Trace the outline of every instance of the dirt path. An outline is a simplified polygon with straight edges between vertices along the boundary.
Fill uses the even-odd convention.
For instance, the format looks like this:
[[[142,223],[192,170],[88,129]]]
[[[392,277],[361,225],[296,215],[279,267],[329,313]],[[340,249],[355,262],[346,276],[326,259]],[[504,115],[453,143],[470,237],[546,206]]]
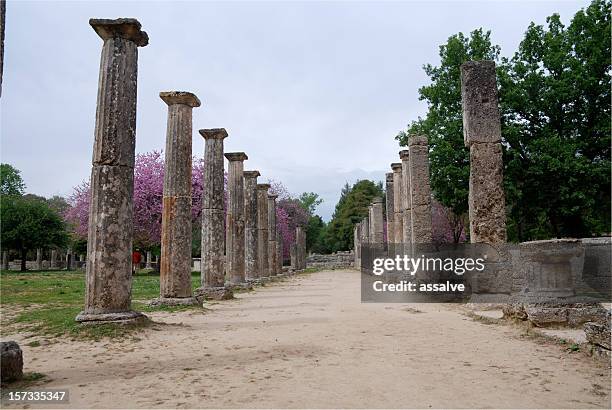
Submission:
[[[337,271],[298,277],[239,296],[239,300],[217,304],[205,313],[155,313],[152,318],[167,325],[145,331],[136,341],[60,343],[32,348],[25,346],[26,370],[44,373],[54,380],[43,387],[70,389],[70,407],[189,407],[317,408],[344,407],[393,408],[397,407],[442,408],[474,407],[553,408],[610,407],[610,372],[579,354],[566,354],[559,346],[519,338],[519,331],[512,327],[479,323],[463,316],[456,307],[439,305],[361,304],[359,300],[359,277],[357,272]]]

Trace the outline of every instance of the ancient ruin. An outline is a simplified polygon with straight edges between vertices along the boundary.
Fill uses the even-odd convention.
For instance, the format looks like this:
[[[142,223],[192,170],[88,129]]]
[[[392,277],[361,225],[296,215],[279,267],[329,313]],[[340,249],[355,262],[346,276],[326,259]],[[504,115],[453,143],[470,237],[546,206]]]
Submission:
[[[239,285],[245,283],[245,239],[244,200],[244,181],[243,177],[244,161],[248,159],[247,155],[243,152],[225,153],[225,157],[229,162],[228,177],[226,227],[226,270],[229,281],[232,285]]]
[[[276,276],[278,272],[277,271],[277,258],[276,235],[277,228],[276,225],[276,200],[278,196],[273,194],[268,194],[268,233],[269,237],[268,244],[268,263],[270,274],[270,276]]]
[[[144,318],[143,314],[131,310],[132,265],[131,261],[133,221],[133,179],[134,175],[138,47],[148,45],[148,37],[136,19],[92,19],[88,22],[103,40],[101,58],[91,179],[91,197],[89,215],[85,308],[75,319],[80,322],[121,321],[131,321]]]
[[[168,106],[168,112],[165,157],[164,189],[161,240],[160,297],[154,302],[161,304],[191,304],[196,302],[192,297],[191,278],[191,247],[192,239],[191,208],[192,190],[191,186],[192,152],[192,108],[200,106],[200,101],[193,93],[181,91],[160,92],[160,97]]]
[[[258,230],[258,267],[259,271],[258,276],[260,278],[267,278],[271,276],[270,268],[269,245],[269,223],[268,196],[269,184],[257,184],[257,196],[258,218],[258,222],[257,226]]]
[[[258,243],[259,237],[258,220],[259,222],[258,207],[257,178],[260,174],[259,171],[244,171],[244,180],[245,238],[245,276],[247,281],[253,281],[257,279],[260,273],[259,268],[259,252]]]
[[[410,229],[411,233],[410,237],[414,243],[426,244],[432,242],[431,196],[429,180],[429,167],[427,138],[423,136],[411,136],[408,143],[410,152],[409,167],[410,182],[408,185],[410,197],[410,211],[411,215],[410,219],[411,225]]]

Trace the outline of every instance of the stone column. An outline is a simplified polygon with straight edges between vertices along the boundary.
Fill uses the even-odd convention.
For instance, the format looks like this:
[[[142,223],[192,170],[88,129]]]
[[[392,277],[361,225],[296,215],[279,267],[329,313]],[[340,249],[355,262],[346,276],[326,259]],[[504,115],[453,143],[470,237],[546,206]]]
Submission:
[[[280,276],[283,272],[282,273],[283,259],[283,246],[281,233],[277,228],[276,237],[276,274]]]
[[[51,251],[50,258],[50,269],[54,269],[58,267],[57,264],[57,251],[56,249],[52,249]]]
[[[384,229],[383,206],[383,200],[379,197],[375,197],[372,204],[371,209],[372,209],[370,222],[372,237],[372,241],[377,247],[384,248]]]
[[[148,269],[152,269],[152,254],[150,250],[146,251],[146,263],[145,268]]]
[[[226,221],[227,221],[226,238],[227,271],[231,285],[245,284],[245,242],[244,197],[244,181],[243,177],[244,161],[248,159],[247,155],[243,152],[225,153],[225,156],[229,160],[228,182],[228,197]]]
[[[362,228],[362,243],[368,245],[369,245],[370,241],[369,235],[370,229],[369,217],[367,217],[362,220],[363,227]]]
[[[257,177],[260,175],[259,171],[244,171],[244,208],[245,230],[245,276],[248,281],[252,281],[258,278],[260,273],[258,265],[258,252],[259,254],[258,243],[259,236],[258,227],[258,212]]]
[[[401,150],[399,154],[402,164],[402,186],[401,190],[402,224],[402,241],[406,246],[412,243],[413,239],[411,233],[411,198],[410,194],[411,190],[410,179],[410,157],[409,150]]]
[[[501,142],[501,129],[496,80],[495,65],[494,61],[470,61],[461,65],[461,87],[462,97],[464,142],[470,150],[469,209],[470,231],[470,239],[472,243],[486,243],[493,244],[506,242],[506,228],[505,199],[503,187],[503,164]]]
[[[200,101],[193,93],[180,91],[160,92],[160,97],[168,106],[165,158],[165,164],[161,237],[160,296],[153,304],[192,304],[196,300],[192,298],[191,277],[191,256],[192,234],[191,208],[192,160],[192,108],[200,106]]]
[[[307,256],[306,241],[306,233],[303,228],[301,228],[300,243],[301,266],[302,270],[307,268],[307,264],[306,260]]]
[[[403,191],[402,172],[402,163],[392,163],[391,167],[393,171],[393,201],[394,223],[394,241],[397,245],[403,242],[403,205],[402,195]]]
[[[303,237],[303,228],[297,225],[295,234],[296,246],[296,264],[298,270],[304,270],[304,257],[305,257],[304,253],[302,235]]]
[[[361,223],[357,223],[354,228],[354,259],[355,269],[359,269],[361,265],[361,259],[360,261],[361,253]]]
[[[276,200],[278,196],[270,194],[268,196],[268,231],[269,235],[268,248],[268,256],[270,276],[276,276],[277,257],[276,252],[277,252],[276,243]]]
[[[218,129],[202,129],[198,131],[205,140],[202,204],[201,231],[201,286],[197,291],[198,295],[217,300],[233,298],[232,290],[225,287],[225,222],[224,199],[225,184],[224,165],[224,140],[228,135],[224,128]]]
[[[43,270],[43,251],[41,248],[37,248],[36,251],[36,269],[40,271],[41,270]]]
[[[268,196],[269,184],[258,184],[257,187],[258,227],[258,265],[259,270],[258,277],[265,278],[271,276],[269,261],[269,223]]]
[[[395,226],[394,219],[394,207],[393,200],[394,202],[393,191],[393,173],[386,173],[386,180],[385,178],[386,186],[386,201],[385,206],[387,234],[387,244],[390,245],[394,242],[394,236],[395,238],[394,230]]]
[[[410,153],[410,181],[411,225],[411,237],[414,244],[427,244],[432,242],[431,192],[429,178],[428,142],[426,136],[410,136],[408,142]]]
[[[90,183],[90,195],[85,308],[75,319],[80,322],[124,321],[140,320],[144,318],[142,314],[131,310],[133,210],[133,185],[135,149],[137,78],[137,48],[148,44],[148,35],[140,29],[140,23],[134,19],[91,19],[89,23],[104,41],[101,56],[93,156],[93,165]]]
[[[8,251],[3,251],[2,254],[2,269],[5,270],[9,270],[9,264]]]
[[[298,268],[297,255],[297,243],[293,243],[290,247],[290,259],[291,267],[294,272],[297,272]]]

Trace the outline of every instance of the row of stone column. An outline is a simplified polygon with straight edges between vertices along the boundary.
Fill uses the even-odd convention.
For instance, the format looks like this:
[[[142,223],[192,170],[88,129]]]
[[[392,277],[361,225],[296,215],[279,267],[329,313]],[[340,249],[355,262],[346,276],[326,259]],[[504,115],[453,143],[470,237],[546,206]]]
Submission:
[[[51,269],[57,269],[60,267],[59,258],[59,253],[57,249],[51,249],[49,253],[48,268]],[[70,248],[66,250],[65,259],[65,265],[66,269],[71,270],[76,262],[76,256]],[[42,248],[36,248],[36,270],[44,270],[43,257],[43,253],[44,253]],[[9,255],[8,251],[2,251],[2,270],[9,270]],[[79,255],[79,261],[85,261],[85,255]]]
[[[470,61],[461,66],[461,82],[464,140],[470,151],[469,212],[471,243],[497,244],[506,242],[505,201],[503,187],[503,165],[501,141],[501,129],[494,61]],[[398,244],[423,244],[432,242],[431,192],[429,178],[428,143],[426,136],[409,136],[408,148],[399,152],[400,162],[391,163],[392,172],[385,175],[387,245]],[[373,200],[366,218],[354,226],[355,262],[357,268],[361,263],[361,246],[365,244],[382,244],[380,231],[382,213],[379,209],[380,198]]]
[[[85,309],[75,319],[82,322],[130,321],[143,319],[143,314],[131,310],[131,267],[134,159],[135,155],[136,106],[138,48],[148,45],[148,37],[136,19],[90,19],[90,25],[103,40],[100,68],[92,165],[87,260]],[[282,241],[276,227],[276,196],[269,193],[269,184],[257,184],[258,171],[244,171],[244,161],[249,157],[243,152],[224,153],[223,141],[228,135],[224,128],[199,130],[205,141],[202,211],[201,287],[197,290],[200,295],[220,299],[231,297],[233,287],[282,273]],[[155,303],[194,303],[191,282],[191,257],[192,225],[191,220],[192,110],[202,104],[193,93],[181,91],[160,92],[160,97],[168,106],[160,265],[160,297]],[[227,204],[224,204],[224,156],[228,161]]]

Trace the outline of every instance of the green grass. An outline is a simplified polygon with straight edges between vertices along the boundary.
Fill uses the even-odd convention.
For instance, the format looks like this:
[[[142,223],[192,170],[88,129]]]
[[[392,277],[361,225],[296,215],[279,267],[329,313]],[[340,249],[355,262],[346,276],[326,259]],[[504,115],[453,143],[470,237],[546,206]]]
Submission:
[[[130,327],[113,324],[105,324],[93,326],[82,326],[73,320],[82,309],[84,304],[85,276],[83,271],[45,271],[27,272],[1,271],[0,276],[0,307],[2,311],[2,325],[4,329],[13,330],[18,329],[39,335],[58,336],[67,334],[74,337],[100,339],[106,337],[120,337],[142,326]],[[193,307],[148,307],[145,302],[159,296],[159,276],[146,273],[139,273],[133,277],[132,290],[132,309],[146,312],[162,310],[172,312],[193,309]],[[192,285],[194,289],[200,286],[200,272],[192,272]]]

